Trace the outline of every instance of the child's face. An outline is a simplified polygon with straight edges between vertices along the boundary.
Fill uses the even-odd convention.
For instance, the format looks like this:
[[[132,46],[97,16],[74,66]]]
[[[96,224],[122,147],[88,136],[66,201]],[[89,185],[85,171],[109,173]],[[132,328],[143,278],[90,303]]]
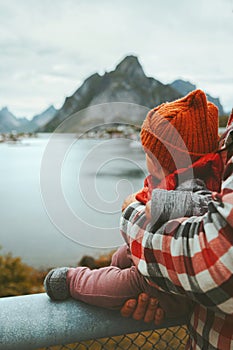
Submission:
[[[162,168],[158,161],[154,158],[152,159],[146,152],[146,161],[148,172],[153,176],[159,180],[162,180],[167,174],[168,176],[168,172],[167,170]]]

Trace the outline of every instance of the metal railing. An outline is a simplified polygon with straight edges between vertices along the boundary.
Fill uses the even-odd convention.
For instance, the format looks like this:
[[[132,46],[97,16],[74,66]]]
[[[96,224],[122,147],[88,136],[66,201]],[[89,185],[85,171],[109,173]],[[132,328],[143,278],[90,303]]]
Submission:
[[[152,349],[153,347],[157,349],[183,349],[187,336],[186,330],[182,325],[186,323],[184,319],[179,319],[167,321],[161,326],[162,330],[157,330],[153,323],[147,324],[143,322],[121,317],[119,311],[112,311],[88,305],[71,299],[64,302],[55,302],[50,300],[45,293],[24,296],[3,298],[0,299],[0,350],[26,350],[43,348],[50,349],[90,349],[94,350],[99,349]],[[175,328],[170,328],[173,326],[180,326]],[[71,345],[60,345],[62,344],[73,344]]]

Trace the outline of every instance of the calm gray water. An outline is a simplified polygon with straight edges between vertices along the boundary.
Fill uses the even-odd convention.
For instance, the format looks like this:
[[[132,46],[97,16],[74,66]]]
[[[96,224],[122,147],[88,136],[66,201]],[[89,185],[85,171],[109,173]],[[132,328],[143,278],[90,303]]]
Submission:
[[[145,168],[144,154],[136,142],[122,139],[102,140],[76,140],[71,136],[61,137],[51,141],[48,135],[41,134],[38,138],[25,139],[19,144],[0,144],[0,172],[1,176],[0,189],[0,218],[1,226],[0,243],[3,252],[11,252],[15,256],[21,256],[24,262],[37,267],[45,267],[69,265],[77,263],[85,254],[97,256],[108,252],[123,242],[118,229],[121,204],[126,195],[142,187]],[[56,167],[59,163],[59,172]]]

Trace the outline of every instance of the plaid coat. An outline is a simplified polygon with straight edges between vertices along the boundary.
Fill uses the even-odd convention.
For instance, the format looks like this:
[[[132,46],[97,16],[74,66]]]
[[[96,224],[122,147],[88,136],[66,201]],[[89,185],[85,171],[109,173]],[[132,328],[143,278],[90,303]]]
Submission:
[[[149,283],[161,290],[175,294],[186,295],[196,303],[189,324],[190,338],[187,349],[215,349],[228,350],[233,349],[233,158],[232,154],[233,136],[233,126],[224,134],[223,147],[227,146],[225,153],[227,157],[224,176],[220,193],[212,193],[212,199],[208,205],[208,213],[199,217],[195,216],[188,218],[172,219],[156,230],[146,218],[145,213],[145,206],[138,202],[130,205],[122,215],[121,224],[121,232],[131,251],[133,261],[142,275],[146,277]]]

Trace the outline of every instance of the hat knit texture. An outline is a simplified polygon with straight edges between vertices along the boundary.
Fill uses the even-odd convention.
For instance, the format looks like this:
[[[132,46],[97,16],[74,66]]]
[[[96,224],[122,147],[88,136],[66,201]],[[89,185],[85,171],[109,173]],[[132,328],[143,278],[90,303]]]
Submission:
[[[218,108],[212,103],[207,101],[206,95],[203,91],[198,89],[190,93],[186,96],[175,101],[164,103],[149,111],[142,125],[141,132],[141,142],[146,152],[155,156],[162,167],[172,172],[180,168],[187,167],[205,154],[213,152],[218,149]]]

